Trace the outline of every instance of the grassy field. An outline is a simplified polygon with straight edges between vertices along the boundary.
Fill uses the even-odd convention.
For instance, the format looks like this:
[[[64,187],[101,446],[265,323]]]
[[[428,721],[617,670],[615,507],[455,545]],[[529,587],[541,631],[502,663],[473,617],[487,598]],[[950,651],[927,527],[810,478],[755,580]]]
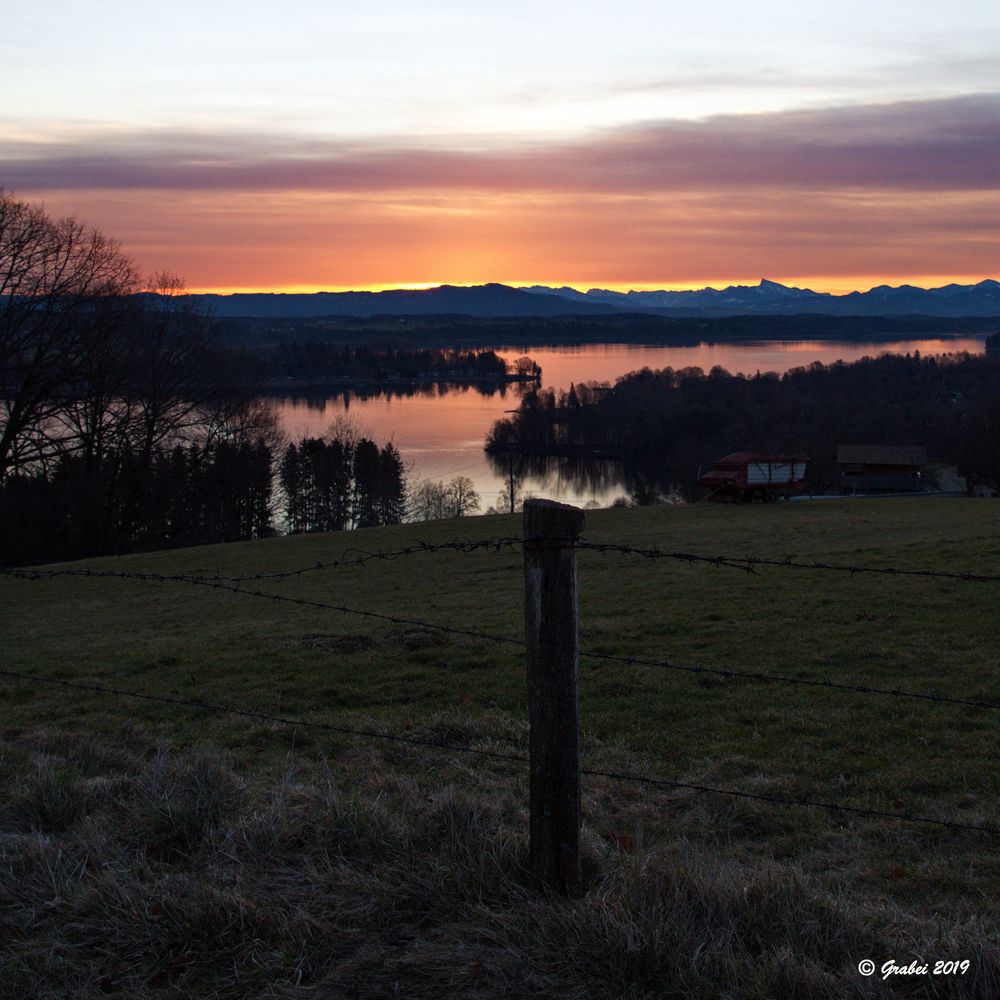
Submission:
[[[218,715],[204,711],[2,679],[3,852],[9,983],[59,983],[60,969],[74,969],[84,995],[289,996],[314,985],[322,996],[996,996],[1000,983],[995,902],[1000,883],[1000,837],[595,779],[584,783],[588,892],[571,904],[534,895],[523,872],[525,775],[518,765]],[[61,578],[34,582],[0,579],[0,656],[5,669],[229,705],[290,717],[517,752],[526,749],[523,653],[515,647],[185,585]],[[584,765],[745,791],[1000,826],[999,713],[985,709],[706,676],[586,659],[580,662]],[[582,649],[887,687],[1000,703],[999,584],[759,568],[755,573],[586,552],[579,558]],[[1000,507],[982,500],[943,499],[633,509],[589,512],[586,539],[703,552],[1000,574]],[[297,851],[255,848],[256,893],[288,899],[310,915],[318,907],[357,928],[319,962],[315,928],[283,931],[263,975],[252,942],[269,939],[240,903],[233,940],[141,946],[112,976],[73,947],[70,888],[54,892],[71,914],[31,924],[48,884],[25,859],[53,850],[65,863],[98,827],[112,832],[91,853],[133,858],[121,871],[148,945],[163,928],[148,912],[162,879],[208,872],[229,892],[227,860],[251,849],[246,829],[280,807],[299,824]],[[520,552],[418,555],[259,583],[262,590],[517,638],[523,634]],[[519,518],[485,517],[96,560],[82,565],[158,573],[235,574],[288,569],[340,556],[346,549],[389,550],[416,543],[520,534]],[[208,787],[212,808],[190,806],[195,831],[149,868],[150,849],[180,834],[148,833],[154,802]],[[863,978],[855,967],[862,960],[971,959],[965,977]],[[303,858],[348,858],[357,885],[300,899]],[[347,815],[355,839],[345,854],[322,827]],[[371,900],[364,914],[344,909],[348,891]],[[122,823],[139,839],[120,842]]]

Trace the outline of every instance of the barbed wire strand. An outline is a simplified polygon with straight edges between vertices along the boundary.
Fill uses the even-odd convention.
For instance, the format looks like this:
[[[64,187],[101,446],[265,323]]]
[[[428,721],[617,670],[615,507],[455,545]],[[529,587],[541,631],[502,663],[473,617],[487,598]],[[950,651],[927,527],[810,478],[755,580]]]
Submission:
[[[246,582],[264,580],[278,580],[301,576],[309,573],[348,566],[358,566],[373,560],[388,561],[403,559],[416,555],[449,551],[467,554],[482,550],[491,550],[497,552],[507,549],[511,551],[523,541],[518,537],[511,536],[493,539],[481,539],[473,541],[451,541],[438,543],[418,542],[412,545],[393,550],[368,550],[353,548],[344,550],[340,558],[316,562],[290,570],[261,572],[236,575],[210,574],[211,578],[224,582]]]
[[[683,550],[667,550],[656,547],[640,547],[623,544],[577,539],[576,546],[579,550],[635,556],[649,560],[669,560],[692,564],[702,564],[737,569],[752,574],[757,566],[808,570],[943,579],[965,582],[1000,582],[1000,575],[844,564],[797,560],[791,558],[775,559],[754,556],[710,555]],[[415,555],[449,551],[467,554],[482,550],[511,551],[524,542],[518,535],[497,538],[433,543],[420,541],[412,545],[393,550],[346,549],[339,558],[306,564],[292,569],[230,575],[219,572],[212,574],[174,574],[171,579],[193,578],[235,583],[285,579],[334,568],[362,565],[372,560],[391,561]],[[20,568],[14,567],[0,567],[0,572],[10,575]]]
[[[704,563],[742,569],[751,574],[759,566],[821,571],[843,572],[851,574],[874,574],[905,577],[938,578],[965,582],[990,583],[1000,582],[1000,575],[978,574],[970,572],[954,572],[923,569],[908,569],[897,567],[880,567],[798,560],[790,558],[774,559],[752,556],[738,556],[724,555],[710,556],[684,551],[670,551],[657,548],[642,548],[619,544],[590,542],[586,540],[577,540],[576,547],[582,550],[638,556],[650,560],[672,560],[693,563]]]
[[[757,566],[867,574],[946,579],[967,582],[1000,582],[1000,575],[869,566],[783,559],[771,559],[753,556],[709,555],[681,550],[665,550],[657,547],[645,548],[616,543],[594,542],[579,538],[575,546],[581,550],[641,557],[650,560],[668,560],[738,569],[752,574]],[[334,568],[359,566],[373,560],[386,561],[405,559],[409,556],[447,551],[469,554],[480,550],[511,551],[523,543],[523,539],[515,536],[467,541],[450,541],[438,543],[418,542],[412,545],[393,550],[346,549],[339,558],[311,563],[291,569],[232,575],[217,572],[213,574],[170,574],[169,579],[176,581],[213,580],[220,583],[236,583],[286,579]],[[50,575],[124,575],[126,571],[65,570],[46,572]],[[0,574],[26,576],[33,571],[16,567],[0,567]],[[137,577],[155,579],[160,575],[137,573]]]
[[[34,683],[56,685],[61,687],[141,700],[187,707],[254,720],[326,731],[339,734],[405,743],[423,747],[461,752],[511,761],[524,762],[529,758],[519,754],[508,754],[474,748],[462,745],[404,736],[292,718],[230,706],[164,695],[150,694],[90,683],[42,677],[21,672],[0,669],[0,676],[14,678]]]
[[[259,721],[407,744],[420,748],[463,753],[517,763],[530,763],[527,755],[496,752],[443,741],[438,741],[298,719],[224,705],[176,697],[138,692],[90,683],[43,677],[16,671],[0,669],[1,676],[39,684],[46,684],[107,695],[182,706]],[[792,807],[821,809],[827,811],[999,835],[1000,828],[921,816],[906,812],[900,813],[805,799],[797,799],[768,794],[756,793],[660,778],[628,772],[611,771],[592,768],[581,768],[580,775],[674,789],[680,789]]]
[[[890,696],[1000,711],[1000,703],[909,691],[898,688],[886,688],[832,681],[827,679],[800,678],[786,675],[736,669],[685,664],[680,664],[668,659],[655,659],[582,650],[578,653],[581,658],[609,661],[634,666],[655,667],[697,675],[712,675],[733,679],[830,689],[837,691],[848,691],[866,695]]]
[[[748,568],[746,557],[712,556],[681,550],[664,550],[657,548],[645,549],[610,543],[591,542],[584,539],[577,539],[574,546],[579,550],[593,551],[604,554],[609,552],[624,555],[637,555],[649,559],[669,560],[691,564],[706,564],[718,567],[734,568],[752,574],[752,568]]]
[[[212,578],[105,570],[75,569],[51,570],[0,569],[0,574],[22,579],[33,580],[61,577],[86,577],[109,578],[159,583],[186,583],[277,602],[353,615],[501,644],[526,648],[526,640],[494,635],[469,629],[297,597],[248,589]],[[579,650],[579,657],[588,659],[621,663],[631,666],[655,667],[695,675],[717,676],[726,678],[851,692],[864,695],[887,696],[1000,711],[1000,704],[976,699],[953,697],[909,691],[898,688],[887,688],[739,669],[678,663],[668,658],[657,659],[584,650]]]
[[[369,550],[352,547],[344,550],[339,558],[314,562],[291,569],[229,575],[220,572],[193,574],[175,574],[173,578],[188,577],[234,583],[251,582],[263,580],[280,580],[335,568],[360,566],[372,560],[391,561],[420,554],[450,551],[468,554],[482,550],[491,550],[499,552],[505,549],[512,550],[523,541],[518,537],[513,536],[469,541],[450,541],[438,543],[418,542],[412,545],[393,550]],[[16,567],[0,567],[0,572],[11,576],[22,568]]]
[[[494,635],[455,626],[438,624],[415,619],[288,595],[265,592],[212,578],[178,574],[167,575],[144,572],[87,569],[37,570],[0,568],[0,575],[32,581],[61,577],[108,578],[153,583],[181,583],[229,592],[276,602],[364,617],[400,625],[404,625],[493,642],[524,647],[526,640]]]
[[[805,799],[795,799],[774,795],[719,788],[693,783],[654,778],[627,772],[619,772],[590,769],[582,769],[580,774],[663,787],[689,790],[796,807],[813,808],[868,817],[889,818],[896,820],[1000,835],[1000,828],[986,825],[972,824],[921,816],[906,812],[900,813]]]

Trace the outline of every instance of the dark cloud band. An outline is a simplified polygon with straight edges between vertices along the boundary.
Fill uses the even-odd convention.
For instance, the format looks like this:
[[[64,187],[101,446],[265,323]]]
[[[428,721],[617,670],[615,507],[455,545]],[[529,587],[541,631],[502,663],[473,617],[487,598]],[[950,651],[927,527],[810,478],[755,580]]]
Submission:
[[[1000,94],[984,94],[944,100],[748,115],[720,116],[699,122],[657,121],[606,131],[576,141],[559,143],[517,142],[498,148],[431,148],[416,146],[412,139],[370,143],[327,141],[269,134],[228,133],[223,135],[163,130],[125,136],[97,131],[84,137],[7,141],[0,150],[0,182],[9,189],[35,191],[66,189],[157,189],[183,191],[281,191],[370,192],[408,190],[630,194],[721,189],[844,188],[954,191],[995,190],[1000,182]]]

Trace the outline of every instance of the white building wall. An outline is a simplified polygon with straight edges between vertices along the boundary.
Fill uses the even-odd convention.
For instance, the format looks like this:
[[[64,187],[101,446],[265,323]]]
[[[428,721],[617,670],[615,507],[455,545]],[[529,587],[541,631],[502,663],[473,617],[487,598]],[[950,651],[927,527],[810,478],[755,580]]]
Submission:
[[[769,484],[780,485],[791,483],[793,478],[793,466],[789,463],[749,463],[747,471],[747,481],[749,485],[765,485]]]

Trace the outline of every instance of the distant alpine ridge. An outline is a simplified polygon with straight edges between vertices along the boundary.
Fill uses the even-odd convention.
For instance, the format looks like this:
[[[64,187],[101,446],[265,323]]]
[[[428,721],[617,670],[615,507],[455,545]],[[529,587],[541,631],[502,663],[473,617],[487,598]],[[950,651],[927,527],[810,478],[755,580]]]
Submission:
[[[776,315],[809,314],[881,316],[913,314],[950,317],[973,316],[1000,316],[1000,282],[988,279],[973,285],[950,284],[939,288],[926,289],[910,285],[893,286],[881,285],[866,291],[837,295],[788,286],[762,278],[758,285],[734,285],[721,289],[709,288],[687,291],[637,291],[619,292],[595,288],[584,292],[568,287],[531,286],[521,289],[532,294],[551,295],[574,302],[607,304],[626,311],[653,311],[661,314],[719,316],[750,314]]]
[[[442,286],[424,290],[399,290],[301,294],[239,293],[228,295],[192,294],[189,298],[219,318],[297,318],[403,316],[462,316],[478,318],[544,317],[635,313],[682,317],[710,317],[811,314],[854,316],[1000,317],[1000,281],[986,280],[970,286],[951,284],[936,289],[882,285],[865,292],[836,295],[792,287],[764,279],[757,285],[682,291],[614,291],[594,288],[584,292],[568,287],[531,286],[521,289],[495,283],[476,286]]]
[[[547,317],[567,314],[611,314],[623,311],[612,304],[586,301],[570,301],[558,296],[552,298],[528,293],[509,286],[495,283],[469,287],[444,285],[424,290],[405,289],[376,292],[364,291],[303,293],[272,293],[192,294],[189,298],[219,318],[302,318],[400,316],[462,316],[484,318]]]

